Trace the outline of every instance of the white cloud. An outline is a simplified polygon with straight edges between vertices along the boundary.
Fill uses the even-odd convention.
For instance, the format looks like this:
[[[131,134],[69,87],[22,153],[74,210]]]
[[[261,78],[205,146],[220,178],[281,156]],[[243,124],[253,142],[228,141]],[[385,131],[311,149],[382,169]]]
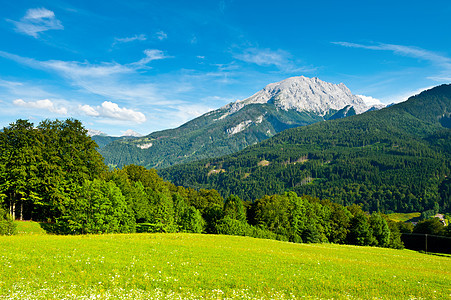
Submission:
[[[89,116],[96,117],[100,115],[100,114],[96,109],[89,105],[80,105],[79,108],[80,111],[85,114]]]
[[[378,99],[374,98],[370,96],[360,95],[356,95],[361,98],[365,103],[368,106],[381,105],[385,105]]]
[[[42,109],[47,110],[51,112],[59,114],[66,115],[68,112],[67,108],[60,105],[58,106],[50,100],[48,99],[39,100],[35,101],[31,101],[27,102],[21,99],[17,99],[13,101],[14,105],[23,107],[27,108]]]
[[[50,30],[60,30],[64,29],[62,23],[55,16],[54,12],[49,10],[45,8],[36,8],[32,9],[28,9],[24,17],[21,18],[20,21],[8,20],[10,22],[14,24],[16,31],[25,34],[38,38],[39,33]]]
[[[169,58],[171,57],[165,55],[163,51],[156,49],[146,49],[143,53],[147,56],[136,62],[129,65],[133,66],[140,67],[147,65],[150,62],[155,60],[159,60]]]
[[[126,121],[136,123],[143,123],[147,120],[143,113],[136,111],[132,109],[124,108],[119,107],[119,105],[110,101],[105,101],[99,106],[93,107],[89,105],[79,105],[79,111],[89,116],[96,117],[107,118],[119,121]]]
[[[167,34],[165,32],[161,31],[160,31],[155,34],[157,38],[157,39],[162,40],[168,39],[167,38]]]

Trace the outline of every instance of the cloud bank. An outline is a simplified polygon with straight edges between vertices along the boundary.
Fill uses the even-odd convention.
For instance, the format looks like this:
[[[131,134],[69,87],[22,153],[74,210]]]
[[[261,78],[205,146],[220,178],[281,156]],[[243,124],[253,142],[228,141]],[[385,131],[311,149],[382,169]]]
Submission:
[[[100,106],[80,105],[79,110],[83,113],[88,116],[95,117],[101,117],[119,121],[126,121],[136,123],[143,123],[147,120],[145,115],[143,113],[136,111],[132,109],[124,108],[119,107],[119,105],[110,101],[104,101]]]
[[[48,99],[39,100],[35,101],[31,101],[27,102],[21,99],[17,99],[13,101],[14,105],[23,107],[27,108],[40,109],[47,110],[51,112],[63,115],[66,115],[68,112],[67,108],[60,106],[55,105],[55,103]]]

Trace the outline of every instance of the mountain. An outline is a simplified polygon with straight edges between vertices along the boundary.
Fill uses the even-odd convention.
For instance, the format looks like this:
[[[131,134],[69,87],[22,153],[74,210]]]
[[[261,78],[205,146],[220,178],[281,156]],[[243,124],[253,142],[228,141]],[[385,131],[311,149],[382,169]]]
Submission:
[[[344,205],[361,204],[366,211],[401,212],[423,211],[431,209],[451,212],[451,121],[451,85],[442,85],[412,97],[407,101],[383,109],[349,117],[286,130],[269,139],[231,155],[174,166],[159,171],[161,176],[177,185],[196,188],[215,188],[225,197],[233,193],[248,201],[257,199],[266,194],[282,193],[289,190],[318,197],[323,199],[327,198]]]
[[[133,130],[129,129],[123,133],[122,136],[123,137],[142,137],[143,135]]]
[[[370,109],[360,97],[352,94],[344,84],[333,84],[322,81],[317,78],[308,78],[301,76],[286,79],[280,82],[267,85],[264,89],[246,99],[228,104],[221,108],[203,115],[177,128],[155,132],[141,138],[129,139],[116,139],[107,144],[102,143],[99,150],[108,165],[120,167],[129,164],[136,164],[154,168],[162,168],[181,163],[233,153],[264,140],[286,129],[315,123],[321,121],[358,114]]]
[[[99,130],[91,129],[90,130],[88,127],[87,132],[88,130],[87,135],[91,137],[94,136],[107,136],[107,134]]]

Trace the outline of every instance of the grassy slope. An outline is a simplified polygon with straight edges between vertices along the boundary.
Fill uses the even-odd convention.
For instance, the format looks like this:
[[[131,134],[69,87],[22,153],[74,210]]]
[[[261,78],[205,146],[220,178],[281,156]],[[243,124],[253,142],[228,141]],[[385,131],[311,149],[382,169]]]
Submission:
[[[388,218],[396,222],[405,222],[414,220],[418,221],[420,216],[421,216],[421,213],[417,212],[414,212],[410,213],[394,213],[388,214]]]
[[[310,298],[359,299],[442,299],[451,297],[451,258],[427,255],[405,250],[401,250],[322,244],[296,244],[243,237],[185,234],[131,234],[126,235],[78,236],[29,235],[6,237],[0,237],[0,298],[17,299],[93,299],[96,295],[102,299],[140,299],[259,298],[277,299],[306,297]]]
[[[31,221],[15,221],[16,225],[17,225],[16,229],[16,233],[19,235],[37,235],[46,234],[46,232],[40,225],[40,223]]]

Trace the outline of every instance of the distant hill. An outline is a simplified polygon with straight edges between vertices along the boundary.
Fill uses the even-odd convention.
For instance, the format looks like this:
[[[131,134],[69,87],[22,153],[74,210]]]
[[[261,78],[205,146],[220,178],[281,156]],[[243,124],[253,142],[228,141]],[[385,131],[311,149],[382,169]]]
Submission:
[[[308,78],[301,76],[287,79],[277,83],[270,84],[263,89],[247,99],[231,103],[221,108],[203,115],[177,128],[152,133],[144,137],[131,139],[113,139],[107,143],[105,138],[100,139],[95,137],[99,142],[100,152],[104,157],[107,164],[120,167],[129,164],[136,164],[154,168],[162,168],[199,159],[215,157],[233,153],[264,140],[286,129],[310,124],[330,119],[340,118],[361,113],[370,109],[359,96],[353,95],[347,87],[343,84],[336,85],[322,81],[317,78]]]
[[[219,190],[224,196],[235,194],[247,200],[254,200],[266,194],[280,193],[289,190],[329,199],[345,205],[359,202],[368,211],[401,212],[422,211],[439,207],[443,211],[451,211],[451,181],[450,177],[451,157],[451,132],[450,128],[451,96],[451,85],[442,85],[412,97],[408,101],[379,110],[349,117],[286,130],[267,140],[231,155],[171,167],[160,171],[160,175],[176,184],[197,188],[213,188]]]

